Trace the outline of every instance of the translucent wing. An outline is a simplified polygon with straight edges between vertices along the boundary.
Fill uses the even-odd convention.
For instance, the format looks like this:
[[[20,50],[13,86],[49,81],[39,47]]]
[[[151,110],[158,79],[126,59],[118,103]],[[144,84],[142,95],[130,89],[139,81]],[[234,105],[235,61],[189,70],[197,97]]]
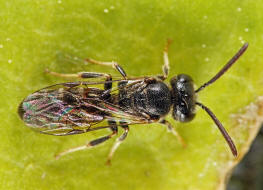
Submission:
[[[54,135],[66,135],[77,134],[110,127],[107,123],[107,121],[120,121],[125,122],[128,124],[149,123],[148,117],[135,112],[131,109],[124,109],[120,107],[116,101],[118,98],[118,88],[112,89],[111,96],[105,99],[105,93],[110,93],[100,88],[94,87],[94,85],[105,84],[102,82],[72,82],[70,83],[62,83],[47,87],[36,92],[30,95],[20,104],[18,112],[20,116],[25,123],[34,130],[42,133]],[[132,89],[140,87],[144,84],[143,80],[129,80],[127,87],[132,94]]]

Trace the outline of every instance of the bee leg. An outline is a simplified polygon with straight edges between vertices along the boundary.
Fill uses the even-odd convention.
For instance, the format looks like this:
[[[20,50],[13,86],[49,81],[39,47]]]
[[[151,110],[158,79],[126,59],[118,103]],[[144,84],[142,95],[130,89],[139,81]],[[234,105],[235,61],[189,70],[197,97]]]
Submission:
[[[124,133],[118,138],[116,140],[109,153],[108,156],[106,164],[109,165],[111,164],[111,161],[114,154],[117,149],[122,142],[124,141],[128,134],[129,130],[128,124],[127,126],[125,123],[126,122],[120,122],[121,126],[124,130]]]
[[[57,72],[50,71],[47,69],[46,68],[45,72],[54,76],[66,78],[78,78],[82,79],[91,78],[101,78],[105,77],[107,80],[107,78],[111,78],[111,75],[109,74],[93,72],[81,72],[74,74],[57,73]]]
[[[74,74],[56,73],[58,72],[49,71],[47,68],[45,72],[52,75],[59,77],[68,78],[78,78],[82,79],[93,78],[104,78],[105,76],[106,80],[107,81],[112,81],[112,76],[109,74],[102,73],[90,72],[81,72]],[[109,93],[112,87],[112,83],[110,82],[106,82],[104,85],[104,89],[107,90],[108,90]]]
[[[101,65],[108,66],[110,66],[115,69],[122,75],[124,79],[127,79],[127,77],[126,73],[122,67],[116,62],[112,61],[113,62],[104,62],[95,60],[90,58],[86,58],[85,61],[89,62],[89,63]]]
[[[97,139],[93,140],[88,143],[84,145],[68,149],[64,151],[59,153],[60,154],[55,155],[55,159],[57,159],[57,161],[60,157],[68,154],[74,152],[81,150],[88,149],[98,145],[108,140],[114,136],[118,133],[117,127],[111,127],[112,133],[109,135],[101,137]],[[116,122],[115,123],[116,125]]]
[[[174,128],[167,120],[164,119],[159,122],[160,123],[167,126],[169,132],[171,132],[175,137],[176,135],[176,137],[180,143],[184,148],[187,146],[183,139],[180,135]]]
[[[105,77],[107,82],[104,83],[104,87],[105,93],[106,91],[108,95],[109,94],[112,88],[112,82],[109,81],[112,81],[112,76],[109,74],[102,73],[90,72],[81,72],[77,74],[79,75],[79,77],[84,79],[85,78],[100,78]]]
[[[162,67],[163,75],[158,76],[158,78],[162,79],[160,80],[165,80],[168,76],[170,68],[169,66],[169,62],[168,51],[170,45],[172,41],[173,40],[168,39],[164,49],[163,54],[164,63]]]

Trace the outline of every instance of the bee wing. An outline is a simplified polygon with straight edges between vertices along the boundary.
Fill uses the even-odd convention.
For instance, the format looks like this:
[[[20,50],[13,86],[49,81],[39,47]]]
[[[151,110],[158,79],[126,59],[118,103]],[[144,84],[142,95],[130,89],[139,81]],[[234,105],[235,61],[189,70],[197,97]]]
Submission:
[[[138,114],[131,110],[124,110],[117,105],[101,98],[101,94],[105,93],[105,89],[96,88],[92,85],[105,84],[102,82],[71,82],[69,83],[63,83],[50,86],[37,91],[26,98],[21,104],[19,108],[19,115],[26,123],[30,127],[38,132],[53,135],[68,135],[84,133],[90,131],[112,127],[107,124],[102,124],[108,121],[125,122],[129,124],[149,123],[150,122],[146,116]],[[129,80],[129,89],[133,85],[138,85],[138,79],[134,80]],[[113,96],[118,94],[117,87],[111,95]]]

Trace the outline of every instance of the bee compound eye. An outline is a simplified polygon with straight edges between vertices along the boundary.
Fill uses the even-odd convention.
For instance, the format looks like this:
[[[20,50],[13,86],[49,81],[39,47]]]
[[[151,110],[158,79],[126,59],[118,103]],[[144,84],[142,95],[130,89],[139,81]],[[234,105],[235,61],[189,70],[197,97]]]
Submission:
[[[175,105],[173,109],[172,115],[174,119],[179,121],[180,122],[189,122],[193,120],[195,116],[195,112],[194,108],[188,109],[188,107],[184,104],[180,104],[182,105]]]

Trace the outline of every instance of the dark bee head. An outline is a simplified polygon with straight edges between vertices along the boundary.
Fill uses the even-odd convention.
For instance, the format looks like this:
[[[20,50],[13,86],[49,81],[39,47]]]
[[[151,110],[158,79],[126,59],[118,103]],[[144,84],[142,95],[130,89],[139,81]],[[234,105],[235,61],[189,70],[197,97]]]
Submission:
[[[181,74],[180,75],[173,77],[170,81],[172,88],[172,97],[173,109],[172,114],[174,119],[179,121],[182,122],[187,122],[191,121],[194,117],[195,115],[195,111],[196,99],[193,81],[191,77],[189,75]]]

